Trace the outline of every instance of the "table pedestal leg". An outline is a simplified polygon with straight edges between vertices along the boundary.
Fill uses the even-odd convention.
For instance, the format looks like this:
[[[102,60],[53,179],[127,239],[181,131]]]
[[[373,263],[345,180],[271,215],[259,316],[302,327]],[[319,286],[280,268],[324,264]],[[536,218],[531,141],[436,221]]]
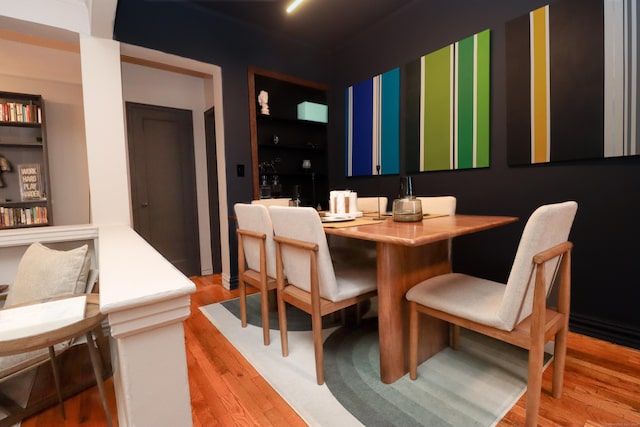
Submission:
[[[451,272],[448,240],[415,247],[378,242],[377,247],[377,265],[379,328],[380,362],[381,380],[386,384],[392,383],[408,372],[408,303],[404,295],[410,288],[427,278]],[[448,344],[448,326],[446,322],[420,315],[422,322],[429,323],[420,327],[422,337],[419,341],[419,361],[423,361],[443,348]]]

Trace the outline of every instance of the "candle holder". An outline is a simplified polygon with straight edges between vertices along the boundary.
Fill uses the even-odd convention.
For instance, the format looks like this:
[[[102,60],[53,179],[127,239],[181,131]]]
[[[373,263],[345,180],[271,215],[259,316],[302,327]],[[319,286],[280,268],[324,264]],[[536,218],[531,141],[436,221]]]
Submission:
[[[421,221],[423,217],[421,204],[421,200],[416,199],[413,190],[412,176],[405,176],[401,177],[399,198],[393,201],[393,220],[401,222],[414,222]]]
[[[302,169],[306,172],[310,173],[311,174],[312,186],[312,206],[316,208],[317,209],[316,195],[315,182],[315,173],[311,168],[311,160],[307,159],[304,159],[302,163]]]

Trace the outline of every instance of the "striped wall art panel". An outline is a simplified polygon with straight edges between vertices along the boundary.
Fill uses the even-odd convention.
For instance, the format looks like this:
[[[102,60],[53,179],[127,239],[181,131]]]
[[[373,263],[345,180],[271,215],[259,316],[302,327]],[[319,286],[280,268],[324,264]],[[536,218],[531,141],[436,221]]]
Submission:
[[[350,176],[365,176],[383,174],[399,174],[400,104],[400,69],[396,68],[347,88],[346,99],[347,104],[346,113],[346,132],[345,175]]]
[[[489,167],[490,117],[490,29],[481,32],[426,55],[408,64],[406,70],[407,87],[406,108],[406,155],[407,171],[411,173],[428,171]]]
[[[638,32],[637,28],[638,10],[636,0],[560,0],[507,23],[507,130],[508,162],[511,166],[640,154],[640,147],[636,125],[640,111],[637,96]]]

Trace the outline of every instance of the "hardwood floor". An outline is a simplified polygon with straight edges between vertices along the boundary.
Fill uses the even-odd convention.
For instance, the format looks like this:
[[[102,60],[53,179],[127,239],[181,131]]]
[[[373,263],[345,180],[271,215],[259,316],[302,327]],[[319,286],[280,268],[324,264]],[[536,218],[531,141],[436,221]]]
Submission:
[[[197,307],[236,297],[238,291],[228,291],[221,286],[219,275],[192,278],[198,290],[191,297],[192,314],[185,322],[186,348],[194,426],[302,426],[306,424],[210,323]],[[640,351],[616,345],[570,332],[562,399],[556,400],[550,396],[552,367],[544,372],[542,397],[539,426],[640,426]],[[22,427],[64,426],[106,426],[97,388],[94,387],[64,402],[68,418],[63,421],[58,407],[53,407],[23,422]],[[525,394],[498,425],[502,427],[524,425]],[[117,422],[113,383],[111,379],[106,383],[112,415],[116,426]]]

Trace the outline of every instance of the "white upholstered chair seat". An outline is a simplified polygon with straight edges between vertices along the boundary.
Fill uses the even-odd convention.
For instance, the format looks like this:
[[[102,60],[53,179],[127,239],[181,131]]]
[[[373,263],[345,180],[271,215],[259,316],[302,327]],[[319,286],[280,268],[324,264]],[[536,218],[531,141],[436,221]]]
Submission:
[[[363,294],[371,291],[375,291],[377,286],[376,277],[376,272],[375,268],[361,268],[357,265],[353,266],[349,266],[342,263],[339,265],[334,264],[334,268],[336,279],[340,284],[337,295],[332,301],[337,302]]]
[[[504,296],[505,285],[500,283],[459,273],[450,273],[434,277],[411,289],[407,293],[407,299],[414,301],[422,305],[427,305],[434,309],[442,311],[480,323],[507,331],[512,328],[499,318],[498,312]]]

